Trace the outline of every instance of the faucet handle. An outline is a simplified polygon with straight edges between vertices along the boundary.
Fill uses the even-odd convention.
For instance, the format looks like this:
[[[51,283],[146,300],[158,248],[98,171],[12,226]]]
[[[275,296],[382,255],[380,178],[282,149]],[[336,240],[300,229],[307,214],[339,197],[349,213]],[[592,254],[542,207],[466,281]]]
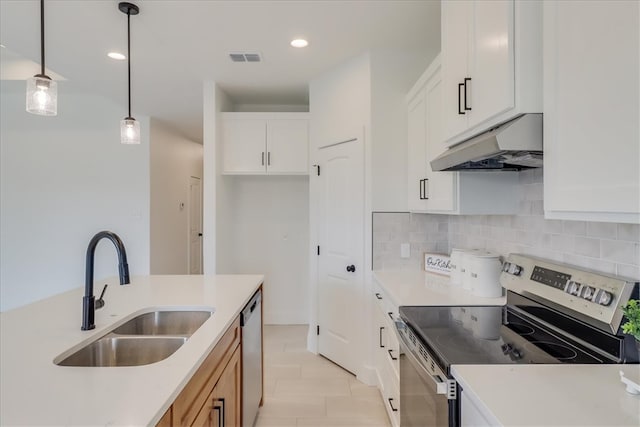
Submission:
[[[105,302],[103,298],[106,291],[108,285],[106,284],[105,284],[98,300],[95,301],[95,309],[97,309],[102,308],[105,304]]]

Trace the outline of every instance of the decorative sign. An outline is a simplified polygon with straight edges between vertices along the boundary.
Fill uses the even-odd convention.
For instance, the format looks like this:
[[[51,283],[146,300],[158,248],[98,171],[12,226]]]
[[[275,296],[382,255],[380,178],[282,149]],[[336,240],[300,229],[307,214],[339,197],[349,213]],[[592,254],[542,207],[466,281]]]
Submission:
[[[428,253],[424,253],[424,270],[428,272],[446,276],[450,276],[451,270],[451,263],[450,258],[447,254]]]

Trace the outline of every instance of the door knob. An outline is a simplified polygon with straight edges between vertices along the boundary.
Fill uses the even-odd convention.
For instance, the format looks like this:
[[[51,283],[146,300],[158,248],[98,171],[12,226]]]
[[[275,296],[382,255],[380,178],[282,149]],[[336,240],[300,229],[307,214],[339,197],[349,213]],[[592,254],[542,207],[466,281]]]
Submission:
[[[347,272],[355,272],[356,269],[354,265],[351,265],[346,267]]]

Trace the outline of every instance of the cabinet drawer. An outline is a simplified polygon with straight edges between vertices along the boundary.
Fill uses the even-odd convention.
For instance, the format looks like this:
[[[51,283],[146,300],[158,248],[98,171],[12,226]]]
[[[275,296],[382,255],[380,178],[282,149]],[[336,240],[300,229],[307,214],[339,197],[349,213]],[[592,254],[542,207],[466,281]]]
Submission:
[[[173,405],[173,425],[176,426],[192,425],[195,421],[202,408],[206,405],[208,399],[218,379],[234,353],[240,342],[240,323],[239,318],[237,318],[196,372],[180,394],[176,399]]]

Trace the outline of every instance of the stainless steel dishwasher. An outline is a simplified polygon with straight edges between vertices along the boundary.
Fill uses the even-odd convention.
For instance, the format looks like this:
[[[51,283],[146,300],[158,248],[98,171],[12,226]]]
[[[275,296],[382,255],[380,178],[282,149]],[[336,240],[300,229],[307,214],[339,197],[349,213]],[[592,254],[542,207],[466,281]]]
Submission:
[[[243,397],[242,422],[244,427],[251,427],[254,425],[262,396],[262,312],[261,307],[262,291],[258,290],[251,300],[243,310],[241,314],[242,342],[242,377]]]

